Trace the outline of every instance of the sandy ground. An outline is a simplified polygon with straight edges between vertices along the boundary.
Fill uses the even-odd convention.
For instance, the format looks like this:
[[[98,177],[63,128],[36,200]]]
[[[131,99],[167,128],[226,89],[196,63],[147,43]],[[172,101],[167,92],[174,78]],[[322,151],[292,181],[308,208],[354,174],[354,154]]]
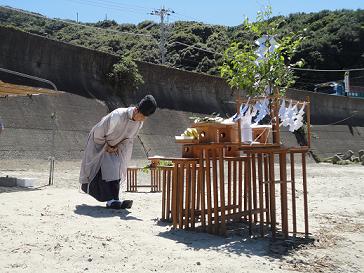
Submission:
[[[105,209],[103,204],[78,191],[77,182],[80,162],[56,162],[55,185],[47,187],[48,179],[48,163],[44,161],[9,161],[1,160],[0,165],[0,176],[36,177],[40,187],[33,189],[0,187],[0,272],[220,272],[364,272],[364,167],[359,165],[351,166],[337,166],[326,164],[308,164],[310,230],[314,240],[307,240],[299,247],[293,247],[287,242],[279,240],[274,242],[268,238],[250,238],[233,234],[223,237],[189,231],[173,230],[170,225],[159,221],[161,213],[161,193],[124,193],[125,198],[134,200],[133,209],[118,211]],[[143,180],[147,181],[148,177],[144,175]]]

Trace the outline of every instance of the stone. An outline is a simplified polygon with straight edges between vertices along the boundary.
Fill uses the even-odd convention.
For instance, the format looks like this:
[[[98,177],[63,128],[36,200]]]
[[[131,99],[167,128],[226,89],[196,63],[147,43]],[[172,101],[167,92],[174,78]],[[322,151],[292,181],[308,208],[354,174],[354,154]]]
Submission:
[[[17,186],[22,187],[32,187],[36,186],[36,179],[34,178],[25,178],[21,179],[17,179]]]
[[[342,159],[337,153],[336,155],[332,157],[332,162],[333,164],[337,164],[338,162],[342,160]]]
[[[359,157],[359,161],[364,162],[364,154],[360,156]]]
[[[349,150],[345,153],[344,154],[342,158],[344,160],[351,160],[352,155],[353,157],[354,152],[350,150]]]
[[[359,150],[358,155],[359,153],[359,158],[363,158],[361,157],[364,156],[364,150]]]
[[[357,163],[361,162],[360,161],[359,157],[354,156],[354,157],[351,158],[351,161]]]
[[[342,165],[347,165],[351,163],[351,161],[349,160],[341,160],[339,161],[335,164]]]

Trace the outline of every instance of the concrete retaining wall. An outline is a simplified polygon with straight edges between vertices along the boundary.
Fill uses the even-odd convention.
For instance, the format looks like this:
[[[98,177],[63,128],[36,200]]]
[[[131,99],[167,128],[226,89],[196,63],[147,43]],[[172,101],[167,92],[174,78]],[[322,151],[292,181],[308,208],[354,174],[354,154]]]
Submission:
[[[57,157],[63,159],[80,157],[89,130],[108,110],[105,104],[90,98],[109,99],[113,89],[105,80],[105,75],[110,72],[111,67],[117,60],[116,56],[46,39],[36,35],[31,35],[14,29],[0,28],[0,67],[14,70],[45,78],[55,82],[59,89],[68,91],[74,94],[61,94],[57,96],[42,96],[6,98],[0,98],[0,117],[4,120],[6,129],[0,137],[0,157],[17,157],[44,158],[50,155],[52,139],[52,122],[50,115],[55,109],[57,116],[56,124],[55,147]],[[145,82],[140,90],[123,95],[124,106],[134,103],[147,93],[151,93],[156,97],[161,108],[145,125],[141,133],[143,142],[151,154],[178,156],[180,152],[179,146],[174,144],[174,136],[181,133],[190,123],[188,117],[197,113],[225,112],[233,113],[235,105],[222,103],[230,98],[231,91],[223,79],[169,68],[157,65],[139,62],[139,68]],[[324,156],[350,149],[363,149],[364,100],[326,95],[294,90],[290,90],[287,94],[291,98],[302,99],[309,95],[312,103],[311,107],[312,123],[322,125],[344,120],[343,126],[315,126],[313,130],[313,146],[318,154]],[[295,145],[295,140],[291,133],[282,133],[284,143]],[[144,158],[143,147],[135,142],[134,157]],[[15,82],[17,78],[1,73],[0,80]]]
[[[86,97],[94,97],[100,99],[106,99],[112,94],[114,87],[107,82],[106,75],[111,72],[112,66],[119,60],[116,56],[52,40],[36,35],[28,34],[14,29],[0,28],[0,67],[44,78],[54,82],[59,89]],[[223,112],[228,111],[223,101],[229,99],[231,90],[223,79],[201,74],[183,71],[149,63],[137,62],[145,83],[138,91],[124,94],[123,101],[126,105],[134,103],[148,93],[154,94],[160,107],[177,110],[198,112],[202,113]],[[0,79],[25,83],[16,77],[0,72]],[[30,80],[25,84],[33,84]]]
[[[56,95],[41,95],[29,97],[14,97],[0,98],[0,117],[5,125],[5,129],[0,136],[0,159],[19,158],[38,158],[45,159],[52,155],[53,148],[57,160],[80,159],[90,130],[109,110],[103,102],[68,93],[60,93]],[[188,112],[165,109],[158,109],[158,111],[146,121],[139,135],[147,151],[152,155],[180,156],[181,146],[174,144],[174,136],[182,133],[190,124],[189,117],[196,114]],[[136,139],[134,145],[133,158],[146,158],[145,152],[140,141]],[[56,113],[55,123],[51,117],[52,113]]]

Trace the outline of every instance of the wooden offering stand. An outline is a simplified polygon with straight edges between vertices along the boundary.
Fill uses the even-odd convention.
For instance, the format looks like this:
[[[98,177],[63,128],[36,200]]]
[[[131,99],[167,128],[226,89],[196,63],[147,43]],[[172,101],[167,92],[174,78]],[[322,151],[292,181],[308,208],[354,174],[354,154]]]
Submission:
[[[306,160],[306,155],[309,150],[310,136],[309,101],[306,102],[306,117],[308,132],[308,146],[302,147],[286,147],[281,144],[278,119],[279,95],[270,96],[270,115],[272,119],[272,126],[261,126],[253,131],[254,142],[250,144],[241,142],[240,124],[195,123],[191,125],[198,130],[199,138],[191,140],[176,140],[177,144],[182,144],[182,158],[156,157],[148,158],[157,165],[159,160],[169,160],[173,162],[173,166],[168,169],[156,168],[160,172],[159,179],[162,190],[162,220],[171,221],[175,228],[199,230],[215,234],[226,234],[228,230],[238,227],[240,231],[244,226],[251,236],[257,234],[263,237],[268,234],[273,238],[280,236],[288,238],[289,234],[296,236],[302,234],[309,236]],[[237,109],[247,100],[237,99]],[[250,99],[251,104],[255,103],[259,98]],[[295,101],[300,105],[304,102]]]

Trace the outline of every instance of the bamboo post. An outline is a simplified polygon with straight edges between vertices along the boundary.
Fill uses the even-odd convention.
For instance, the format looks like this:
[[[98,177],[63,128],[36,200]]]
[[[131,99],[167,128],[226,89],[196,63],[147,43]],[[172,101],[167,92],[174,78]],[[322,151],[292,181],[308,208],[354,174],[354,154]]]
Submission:
[[[272,117],[274,117],[274,122],[272,122],[273,136],[273,143],[278,144],[280,144],[280,133],[278,112],[279,108],[279,92],[278,88],[275,88],[274,90],[273,103],[271,104],[272,108]]]

